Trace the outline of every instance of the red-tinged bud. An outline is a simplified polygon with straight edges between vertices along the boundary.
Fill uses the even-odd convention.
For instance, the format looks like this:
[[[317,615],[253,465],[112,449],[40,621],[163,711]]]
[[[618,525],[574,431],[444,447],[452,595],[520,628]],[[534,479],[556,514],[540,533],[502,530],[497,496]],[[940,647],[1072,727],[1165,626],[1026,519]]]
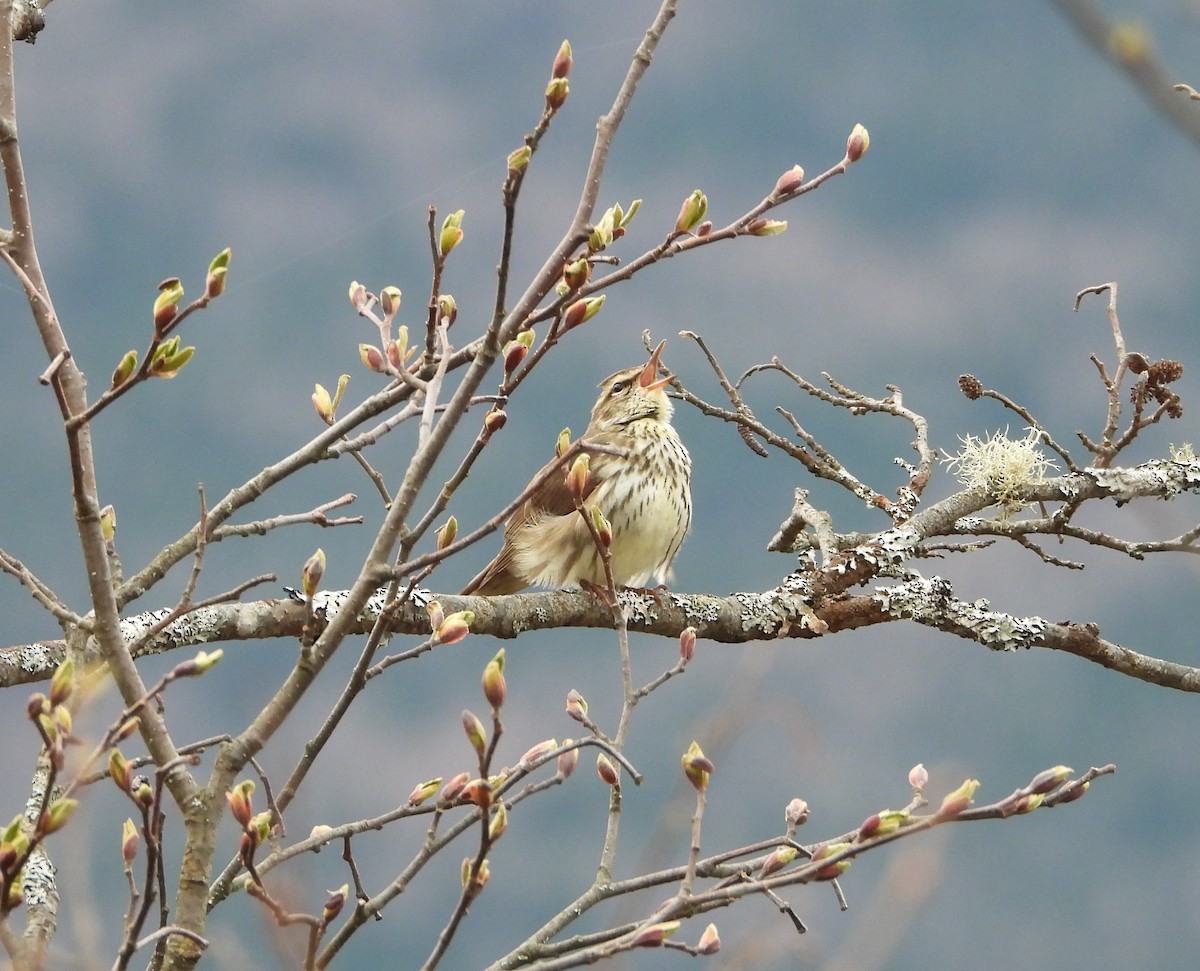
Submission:
[[[613,787],[619,786],[619,774],[613,762],[602,752],[598,754],[596,762],[596,768],[599,778],[606,784]]]
[[[714,771],[715,767],[711,761],[705,756],[697,742],[693,740],[687,750],[681,758],[682,765],[686,776],[696,790],[702,792],[708,788],[710,774]]]
[[[789,195],[802,185],[804,177],[804,171],[801,166],[795,165],[780,176],[773,190],[772,196],[777,198]]]
[[[122,826],[121,852],[125,871],[130,871],[132,863],[138,854],[140,846],[140,834],[131,819],[127,818]]]
[[[349,896],[349,889],[348,884],[344,884],[335,891],[327,891],[328,897],[323,907],[322,920],[324,925],[330,924],[341,912]]]
[[[226,276],[231,256],[231,249],[227,247],[215,256],[208,267],[206,282],[206,296],[210,299],[214,299],[224,292],[226,281]]]
[[[568,40],[564,40],[561,45],[557,53],[552,66],[552,78],[564,78],[568,76],[573,65],[573,53],[572,48]]]
[[[78,800],[70,798],[61,798],[53,801],[42,816],[40,821],[39,830],[44,835],[48,835],[58,831],[65,827],[78,806]]]
[[[113,390],[124,384],[132,375],[137,368],[138,356],[136,349],[132,349],[124,355],[111,376],[111,386]]]
[[[1013,814],[1026,814],[1033,811],[1043,804],[1045,797],[1045,793],[1033,793],[1021,797],[1014,803],[1013,810]]]
[[[758,218],[751,221],[747,226],[746,230],[749,235],[760,237],[772,236],[781,234],[787,230],[788,224],[786,220],[774,220]]]
[[[532,148],[528,145],[523,145],[522,147],[510,153],[507,158],[508,172],[508,176],[511,178],[525,171],[532,157]]]
[[[468,710],[464,710],[462,714],[462,723],[468,739],[478,755],[482,756],[487,746],[486,731],[482,722],[478,717]]]
[[[562,276],[569,290],[575,290],[584,285],[589,280],[591,269],[591,264],[584,256],[579,259],[565,264]]]
[[[566,705],[566,711],[569,716],[577,721],[583,722],[587,716],[588,706],[586,700],[582,694],[575,689],[570,689],[568,693]]]
[[[471,803],[484,810],[488,809],[492,802],[493,788],[489,781],[484,779],[475,779],[470,781],[464,786],[460,795],[460,801]]]
[[[1064,786],[1062,790],[1058,795],[1056,803],[1062,805],[1075,801],[1083,796],[1090,787],[1090,782],[1084,782],[1074,781]]]
[[[1058,765],[1037,774],[1030,783],[1028,787],[1031,793],[1038,794],[1043,794],[1051,791],[1070,778],[1074,770],[1063,765]]]
[[[580,325],[595,317],[603,307],[606,298],[603,294],[596,297],[589,297],[572,303],[566,310],[563,320],[563,328],[564,332]]]
[[[426,611],[430,619],[431,631],[435,633],[444,621],[445,617],[441,603],[437,600],[430,600],[425,607]]]
[[[857,162],[867,153],[869,146],[869,134],[866,128],[860,124],[855,124],[848,138],[846,150],[846,158],[851,163]]]
[[[566,484],[568,492],[577,503],[581,503],[586,493],[589,475],[590,457],[584,453],[577,456],[566,474]]]
[[[507,809],[503,799],[496,803],[489,825],[488,830],[489,839],[494,842],[500,838],[506,830],[508,825],[507,814]]]
[[[528,767],[559,747],[556,739],[550,738],[536,744],[526,751],[521,757],[518,764],[521,767]]]
[[[459,802],[465,787],[470,778],[468,772],[461,772],[449,780],[442,789],[437,801],[441,805],[453,805]]]
[[[545,92],[545,99],[547,107],[552,111],[556,111],[560,109],[567,99],[569,92],[569,83],[566,77],[552,78],[547,85]]]
[[[693,235],[699,238],[703,238],[709,235],[713,228],[713,224],[710,220],[705,220],[694,231]]]
[[[131,791],[132,779],[132,768],[118,748],[114,747],[110,752],[109,765],[109,775],[118,788],[127,793]]]
[[[252,805],[252,794],[255,788],[255,781],[247,779],[238,784],[226,792],[226,797],[232,816],[237,823],[244,828],[248,827],[254,815]]]
[[[136,715],[122,723],[118,730],[114,739],[114,743],[125,740],[132,736],[138,729],[140,725],[140,720]]]
[[[556,775],[560,780],[564,780],[569,777],[574,772],[579,760],[579,748],[575,747],[561,753],[556,760]],[[564,739],[564,746],[571,745],[573,740],[569,739]]]
[[[42,716],[49,713],[49,704],[45,695],[39,692],[35,692],[30,697],[27,703],[27,715],[32,720],[37,720]]]
[[[503,349],[504,361],[503,367],[506,377],[514,372],[520,365],[528,354],[528,346],[516,340],[510,340]]]
[[[75,667],[74,662],[71,658],[67,658],[57,666],[51,680],[49,700],[51,706],[57,706],[67,701],[72,692],[74,680]]]
[[[484,695],[495,713],[502,707],[506,698],[506,682],[504,674],[505,660],[505,651],[502,647],[485,667],[482,677],[482,686]]]
[[[613,535],[611,525],[598,506],[592,505],[589,510],[593,526],[595,528],[597,537],[604,548],[612,547]]]
[[[763,878],[781,870],[792,863],[797,855],[797,848],[790,846],[779,846],[765,859],[758,876]]]
[[[849,859],[842,859],[821,868],[816,872],[815,879],[821,881],[835,879],[847,870],[853,862]],[[813,854],[812,859],[813,863],[829,858],[846,850],[851,844],[843,843],[826,844],[816,849]]]
[[[471,877],[467,890],[468,895],[472,899],[480,894],[485,888],[490,879],[490,862],[485,858]]]
[[[377,373],[385,374],[389,373],[387,361],[383,353],[375,346],[360,342],[359,349],[360,359],[365,367]]]
[[[697,228],[704,220],[707,210],[707,198],[701,190],[697,189],[683,202],[674,230],[676,234],[689,233]]]
[[[389,320],[393,318],[399,310],[402,302],[402,291],[398,288],[394,286],[387,286],[381,290],[379,295],[380,305],[386,319]]]
[[[408,798],[407,802],[409,806],[415,807],[426,801],[436,793],[443,780],[440,776],[419,784],[413,789]],[[463,780],[465,783],[466,773],[463,773]]]
[[[464,235],[461,226],[465,211],[461,209],[448,215],[443,222],[442,228],[439,237],[439,252],[443,259],[460,243]]]
[[[439,643],[446,644],[452,644],[462,640],[470,633],[470,626],[475,618],[474,612],[465,610],[449,615],[438,628],[434,636]]]
[[[717,953],[720,949],[721,944],[717,928],[714,923],[709,923],[706,927],[699,940],[696,947],[697,953],[701,955],[709,955]]]
[[[455,516],[451,515],[443,526],[439,527],[436,532],[437,542],[437,548],[440,552],[444,550],[453,543],[457,535],[458,524]]]
[[[356,312],[361,313],[368,303],[370,299],[370,295],[364,286],[357,281],[353,281],[349,287],[348,295],[352,306]]]
[[[223,649],[217,649],[212,652],[200,651],[191,659],[181,662],[172,669],[172,675],[177,678],[198,676],[206,672],[223,658]]]
[[[797,797],[790,800],[785,809],[785,822],[790,829],[804,824],[807,820],[809,816],[809,807],[806,801]]]
[[[303,566],[301,576],[302,589],[306,597],[310,599],[314,596],[318,589],[326,567],[326,556],[320,547],[308,559]]]
[[[697,637],[697,633],[695,627],[689,626],[682,631],[679,637],[679,644],[680,658],[682,662],[686,663],[691,661],[694,655]]]
[[[662,946],[663,942],[677,931],[681,924],[677,919],[652,925],[639,932],[635,937],[632,943],[633,947],[655,947]]]
[[[400,325],[397,330],[397,337],[393,340],[388,341],[385,349],[389,362],[397,370],[405,366],[409,357],[415,352],[417,348],[409,349],[408,344],[408,329],[406,325]]]
[[[944,818],[954,818],[971,806],[974,794],[981,783],[977,780],[967,779],[958,789],[945,796],[936,816]]]
[[[908,782],[915,792],[920,793],[928,782],[929,776],[928,772],[922,763],[918,763],[910,769],[908,776]]]
[[[571,432],[569,427],[564,427],[557,437],[556,444],[555,453],[557,457],[561,458],[566,452],[570,446],[571,442]]]
[[[178,305],[185,294],[179,278],[173,277],[163,281],[158,285],[159,293],[154,303],[153,310],[153,320],[155,332],[160,335],[165,332],[166,328],[177,315],[178,311]]]
[[[910,817],[907,812],[901,811],[884,810],[868,817],[860,827],[856,837],[856,842],[862,842],[872,837],[886,835],[894,832],[909,822]]]
[[[311,397],[318,416],[327,424],[331,424],[334,419],[334,414],[332,398],[327,389],[322,385],[318,383]]]

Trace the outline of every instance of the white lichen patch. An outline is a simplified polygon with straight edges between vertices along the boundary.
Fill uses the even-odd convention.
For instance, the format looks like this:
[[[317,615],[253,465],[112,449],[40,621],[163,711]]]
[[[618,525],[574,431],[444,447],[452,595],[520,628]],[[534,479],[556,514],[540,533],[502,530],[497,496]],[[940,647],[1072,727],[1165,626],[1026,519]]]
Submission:
[[[970,632],[974,640],[994,650],[1009,651],[1030,647],[1040,642],[1050,623],[1039,617],[1018,617],[992,610],[988,601],[983,599],[969,602],[954,598],[951,582],[939,577],[915,578],[905,583],[878,591],[877,596],[881,608],[892,616],[944,629],[960,628]]]
[[[971,435],[959,438],[963,448],[956,454],[942,460],[964,487],[983,491],[1000,505],[1002,512],[1017,511],[1026,504],[1024,498],[1030,488],[1042,484],[1049,472],[1057,469],[1057,464],[1041,451],[1041,433],[1030,427],[1023,438],[1015,439],[1008,437],[1007,429],[984,439]]]

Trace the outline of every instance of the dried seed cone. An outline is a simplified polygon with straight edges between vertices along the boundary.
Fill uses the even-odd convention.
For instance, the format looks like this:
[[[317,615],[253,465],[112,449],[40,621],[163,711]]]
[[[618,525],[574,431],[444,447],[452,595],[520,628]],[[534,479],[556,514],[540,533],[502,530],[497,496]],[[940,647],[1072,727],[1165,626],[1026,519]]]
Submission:
[[[670,568],[691,522],[690,457],[671,423],[673,408],[663,389],[669,379],[656,375],[664,343],[658,346],[646,364],[617,372],[604,380],[584,437],[591,442],[627,450],[627,456],[592,453],[583,498],[585,505],[598,507],[611,523],[613,574],[618,586],[644,586],[651,577],[661,584],[671,577]],[[462,592],[487,596],[513,593],[531,585],[550,587],[580,586],[581,581],[603,586],[606,581],[602,563],[584,517],[578,513],[564,476],[555,474],[509,519],[501,552]]]

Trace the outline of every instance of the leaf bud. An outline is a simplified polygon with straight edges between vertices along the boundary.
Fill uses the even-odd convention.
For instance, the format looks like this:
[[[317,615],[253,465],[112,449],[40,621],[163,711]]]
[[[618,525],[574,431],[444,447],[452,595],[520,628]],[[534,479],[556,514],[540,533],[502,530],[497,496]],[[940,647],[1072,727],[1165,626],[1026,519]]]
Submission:
[[[784,845],[776,848],[764,861],[758,875],[761,879],[782,869],[794,861],[798,851],[795,847]]]
[[[690,662],[694,654],[697,637],[697,632],[694,626],[688,626],[681,633],[679,637],[679,648],[681,661],[685,663]]]
[[[445,321],[447,326],[455,322],[457,315],[457,306],[455,298],[450,294],[440,294],[437,299],[437,304],[438,320]]]
[[[370,299],[370,296],[365,287],[357,281],[352,281],[349,287],[348,294],[351,304],[355,311],[361,314],[363,310],[367,305]]]
[[[318,548],[308,559],[303,566],[301,577],[302,589],[306,597],[310,599],[314,596],[318,589],[326,567],[326,556],[322,548]]]
[[[493,788],[490,782],[485,779],[475,779],[468,782],[463,788],[460,794],[460,801],[471,803],[485,810],[489,808],[492,802]]]
[[[564,427],[560,432],[557,439],[555,453],[557,457],[561,458],[566,452],[571,444],[571,432],[569,427]]]
[[[747,226],[747,234],[758,237],[767,237],[781,234],[787,230],[788,224],[786,220],[775,220],[758,218],[751,221]]]
[[[929,774],[923,763],[918,763],[911,768],[908,775],[908,782],[915,792],[921,792],[928,782]]]
[[[131,349],[121,359],[111,377],[111,388],[116,389],[125,383],[132,375],[137,367],[138,361],[138,354],[135,349]]]
[[[655,947],[662,946],[663,942],[677,931],[681,924],[680,920],[673,920],[652,925],[644,929],[637,934],[632,942],[633,947]]]
[[[785,822],[790,829],[804,824],[807,820],[809,816],[809,807],[806,801],[798,797],[791,799],[785,808]]]
[[[131,818],[127,818],[122,827],[121,852],[125,870],[128,871],[137,855],[140,847],[140,835]]]
[[[943,818],[954,818],[971,806],[974,794],[981,784],[978,780],[968,779],[957,789],[950,793],[944,798],[937,815]]]
[[[470,631],[470,626],[476,617],[473,611],[464,610],[449,615],[438,628],[434,636],[437,642],[444,644],[452,644],[462,640]]]
[[[562,276],[569,290],[575,290],[584,285],[590,277],[591,265],[586,257],[581,257],[575,261],[565,264]]]
[[[571,688],[568,693],[566,707],[567,714],[577,721],[583,722],[586,718],[588,709],[587,701],[577,689]]]
[[[458,528],[458,523],[456,517],[451,515],[445,523],[436,530],[437,544],[438,551],[442,551],[452,544],[456,537]]]
[[[470,778],[468,772],[461,772],[446,782],[438,796],[438,805],[452,805],[458,803],[465,787]]]
[[[50,688],[49,701],[52,706],[57,706],[65,702],[70,697],[73,687],[75,669],[74,660],[68,657],[57,666],[52,676]]]
[[[709,955],[717,953],[720,949],[721,944],[717,928],[715,923],[709,923],[702,934],[696,946],[697,953],[704,955]]]
[[[564,780],[569,777],[574,771],[578,763],[579,757],[579,748],[575,747],[562,752],[558,757],[556,761],[556,774],[557,778]],[[572,739],[564,739],[563,746],[571,745],[573,741]]]
[[[158,285],[159,293],[155,300],[153,308],[153,322],[156,334],[161,335],[178,314],[178,305],[185,294],[179,278],[173,277],[165,280]]]
[[[566,475],[566,486],[571,496],[577,503],[582,501],[586,494],[589,476],[590,458],[587,453],[582,453],[575,458]]]
[[[507,158],[508,174],[510,178],[519,174],[527,168],[532,156],[532,148],[528,145],[523,145],[522,147],[510,153]]]
[[[681,759],[685,774],[695,789],[700,792],[704,792],[708,787],[710,774],[715,768],[713,764],[703,753],[697,742],[693,740]]]
[[[545,90],[545,99],[548,110],[555,111],[559,110],[565,102],[569,93],[569,83],[567,77],[551,78]]]
[[[416,807],[431,797],[437,792],[443,781],[441,777],[437,777],[418,784],[409,795],[407,802],[409,806]]]
[[[255,788],[254,780],[247,779],[242,781],[226,792],[226,798],[232,815],[236,822],[244,828],[248,827],[254,815],[252,805],[252,794]]]
[[[1063,783],[1073,774],[1074,770],[1064,765],[1058,765],[1038,773],[1030,783],[1028,787],[1032,793],[1043,794],[1051,791]],[[53,702],[53,693],[51,698]]]
[[[498,840],[506,830],[508,825],[507,814],[507,809],[503,800],[499,800],[495,805],[492,817],[489,823],[488,831],[489,839],[493,841]]]
[[[227,271],[231,255],[231,249],[227,247],[215,256],[209,265],[206,278],[206,297],[211,300],[222,295],[225,289]]]
[[[589,321],[599,313],[606,299],[606,295],[585,298],[574,302],[566,310],[563,320],[563,328],[564,332]]]
[[[571,45],[568,40],[564,40],[561,45],[555,57],[552,68],[552,78],[564,78],[568,76],[573,65],[573,53]]]
[[[485,435],[489,437],[503,428],[507,421],[507,413],[502,409],[498,408],[494,408],[485,414],[484,421],[484,427]]]
[[[602,752],[597,755],[596,766],[597,773],[600,779],[609,786],[615,787],[619,785],[619,774],[616,768],[610,759]]]
[[[377,373],[385,374],[389,373],[387,361],[383,353],[377,347],[364,343],[359,343],[359,349],[360,359],[364,366]]]
[[[802,167],[795,164],[792,168],[782,174],[775,185],[772,194],[775,198],[786,196],[798,189],[803,182],[804,176],[804,171]]]
[[[328,891],[329,895],[323,907],[322,916],[322,923],[328,926],[341,912],[349,895],[349,884],[344,884],[335,891]]]
[[[109,763],[109,775],[118,788],[127,793],[131,791],[132,779],[132,770],[130,765],[118,748],[114,747],[110,752]]]
[[[463,238],[464,233],[461,227],[462,221],[465,211],[461,209],[452,213],[445,218],[439,237],[439,254],[444,259],[450,252]]]
[[[597,505],[590,505],[589,510],[593,527],[595,528],[597,537],[604,548],[608,548],[612,546],[613,537],[612,528],[610,523]]]
[[[402,291],[398,288],[394,286],[387,286],[380,291],[380,304],[384,314],[385,318],[389,320],[394,317],[400,308],[402,297]]]
[[[487,744],[486,731],[481,720],[469,710],[464,710],[461,717],[464,730],[470,743],[478,755],[482,756],[486,750]]]
[[[65,827],[78,806],[79,800],[71,798],[60,798],[53,801],[41,818],[39,828],[43,835],[48,835],[58,831]]]
[[[322,384],[316,383],[314,392],[311,397],[316,411],[318,415],[325,423],[330,424],[334,419],[334,415],[332,398],[326,388]]]
[[[857,162],[867,153],[869,146],[869,134],[866,128],[860,124],[855,124],[848,138],[846,150],[846,157],[849,163]]]
[[[691,232],[703,221],[707,211],[707,198],[700,189],[696,189],[682,204],[675,226],[675,234],[682,234]]]
[[[501,648],[485,667],[482,678],[483,693],[495,713],[503,706],[507,691],[504,673],[505,661],[505,649]]]

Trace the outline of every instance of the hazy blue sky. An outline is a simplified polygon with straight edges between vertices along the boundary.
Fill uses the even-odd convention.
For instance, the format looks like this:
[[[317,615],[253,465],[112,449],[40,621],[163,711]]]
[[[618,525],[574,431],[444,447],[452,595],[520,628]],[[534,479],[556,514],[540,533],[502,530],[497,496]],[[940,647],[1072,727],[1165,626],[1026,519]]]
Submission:
[[[1076,290],[1116,279],[1129,346],[1185,361],[1185,417],[1136,448],[1134,460],[1165,453],[1167,442],[1195,441],[1200,152],[1147,109],[1122,78],[1087,49],[1048,4],[683,2],[614,146],[600,202],[646,200],[618,254],[631,257],[661,239],[690,190],[704,188],[718,224],[748,209],[796,162],[813,175],[837,161],[855,121],[872,132],[868,158],[785,211],[786,235],[723,244],[652,269],[611,294],[604,313],[565,343],[513,406],[504,446],[476,469],[455,511],[476,522],[522,487],[563,425],[583,429],[596,380],[641,358],[640,331],[668,338],[667,363],[698,393],[720,396],[699,352],[674,333],[701,332],[732,373],[774,354],[812,379],[824,371],[873,394],[894,383],[930,421],[936,446],[1019,423],[990,403],[964,401],[954,381],[965,370],[1020,399],[1066,442],[1079,426],[1098,434],[1104,400],[1088,353],[1113,357],[1103,300],[1070,310]],[[458,342],[474,337],[492,309],[504,159],[536,121],[552,57],[564,36],[575,45],[570,99],[532,167],[518,224],[516,278],[536,268],[571,216],[598,115],[607,110],[654,2],[295,3],[55,3],[37,47],[18,50],[19,124],[44,267],[75,352],[97,392],[126,349],[144,345],[155,284],[174,274],[195,294],[210,257],[231,245],[230,292],[187,329],[197,357],[176,382],[144,389],[98,423],[103,500],[119,507],[122,555],[130,569],[195,520],[197,481],[217,496],[315,433],[311,386],[351,371],[353,401],[375,386],[357,364],[356,344],[372,336],[345,301],[349,280],[404,289],[408,324],[418,324],[428,289],[427,206],[465,210],[467,236],[444,281],[459,303]],[[721,917],[724,968],[865,966],[848,951],[926,874],[937,887],[901,936],[885,967],[1181,968],[1200,950],[1196,701],[1041,653],[1006,655],[896,625],[818,642],[702,649],[697,666],[647,714],[631,756],[656,778],[630,795],[631,808],[659,806],[675,784],[678,754],[722,713],[753,702],[753,728],[720,755],[705,840],[711,848],[776,832],[791,795],[813,803],[815,838],[907,798],[907,767],[924,760],[939,792],[975,775],[993,800],[1048,765],[1119,764],[1080,805],[1027,820],[965,828],[854,864],[845,916],[820,888],[788,895],[813,930],[799,940],[766,900]],[[416,781],[466,767],[457,712],[477,704],[476,673],[496,645],[468,640],[462,649],[373,691],[349,729],[360,744],[322,765],[323,784],[294,810],[291,833],[399,803]],[[1055,571],[1011,550],[940,564],[965,598],[990,597],[997,609],[1100,623],[1106,636],[1154,654],[1195,663],[1196,568],[1182,558],[1139,564],[1076,549],[1087,571]],[[769,589],[791,568],[787,558],[762,552],[800,484],[837,511],[839,529],[879,527],[879,518],[810,482],[781,458],[756,459],[729,429],[682,410],[677,421],[696,461],[695,529],[677,566],[677,590]],[[0,306],[9,337],[0,365],[5,460],[0,541],[78,606],[83,593],[53,399],[33,381],[45,364],[17,287],[6,283]],[[449,966],[476,968],[588,882],[604,797],[588,777],[551,796],[535,827],[515,824],[492,864],[495,876]],[[602,707],[616,686],[612,639],[563,634],[510,644],[512,759],[540,737],[571,734],[560,701],[573,685]],[[207,591],[271,569],[291,583],[314,545],[330,552],[329,585],[350,583],[364,556],[364,530],[294,531],[209,552]],[[764,414],[780,402],[887,494],[900,482],[890,460],[908,454],[908,429],[829,413],[767,379],[752,394]],[[113,945],[105,894],[120,893],[115,831],[90,831],[109,856],[64,867],[64,885],[96,887],[97,915],[64,914],[60,965]],[[351,964],[382,952],[401,968],[420,963],[458,875],[447,868],[440,897],[398,908],[347,952]],[[292,658],[293,645],[234,645],[212,682],[242,720],[255,712]],[[1200,13],[1186,0],[1141,5],[1165,59],[1200,88]],[[380,521],[357,467],[341,462],[282,490],[262,514],[299,510],[354,489],[370,524]],[[223,907],[214,967],[244,967],[233,939],[273,968],[256,913],[237,919]],[[7,644],[58,633],[13,582],[0,583]],[[1192,497],[1108,520],[1139,536],[1166,535],[1196,521]],[[391,878],[421,834],[387,834],[362,849],[374,887]],[[685,837],[632,834],[622,868],[681,856]],[[169,701],[200,735],[230,722],[192,685]],[[297,901],[344,881],[335,853],[321,854],[295,875]],[[531,857],[560,861],[534,898],[504,885]],[[3,806],[17,812],[29,764],[6,756]],[[668,663],[671,645],[649,639],[635,643],[647,676]],[[438,576],[453,590],[491,554],[492,546]],[[299,725],[268,765],[282,774],[305,736]],[[378,465],[396,475],[408,437],[378,449]],[[25,694],[16,691],[0,715],[18,734]]]

